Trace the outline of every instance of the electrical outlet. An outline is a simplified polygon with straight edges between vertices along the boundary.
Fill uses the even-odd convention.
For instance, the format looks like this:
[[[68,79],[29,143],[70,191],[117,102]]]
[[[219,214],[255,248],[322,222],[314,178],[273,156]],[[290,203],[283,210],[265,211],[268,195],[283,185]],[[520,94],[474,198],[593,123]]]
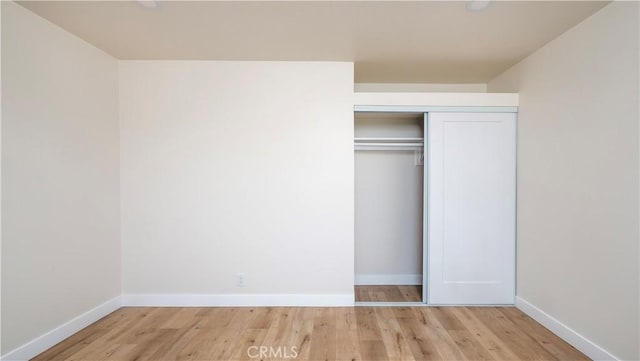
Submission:
[[[237,287],[245,287],[246,282],[245,281],[245,274],[243,273],[238,273],[236,277],[236,283]]]

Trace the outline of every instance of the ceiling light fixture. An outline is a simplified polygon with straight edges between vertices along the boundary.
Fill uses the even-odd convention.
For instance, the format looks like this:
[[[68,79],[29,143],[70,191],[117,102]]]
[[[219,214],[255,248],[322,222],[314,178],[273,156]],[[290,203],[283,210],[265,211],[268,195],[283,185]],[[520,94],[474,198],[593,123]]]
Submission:
[[[466,6],[466,10],[475,12],[484,10],[485,9],[491,4],[491,0],[472,0],[467,2]]]
[[[135,0],[136,3],[141,6],[145,8],[152,9],[158,8],[159,7],[159,3],[155,0]]]

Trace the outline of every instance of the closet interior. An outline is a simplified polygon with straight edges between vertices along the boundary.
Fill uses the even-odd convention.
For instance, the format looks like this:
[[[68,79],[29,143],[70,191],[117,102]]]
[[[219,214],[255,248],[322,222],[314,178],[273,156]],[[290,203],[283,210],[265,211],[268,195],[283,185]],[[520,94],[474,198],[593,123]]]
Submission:
[[[424,144],[424,113],[372,112],[355,112],[354,121],[355,193],[355,288],[356,302],[423,302],[423,262]]]

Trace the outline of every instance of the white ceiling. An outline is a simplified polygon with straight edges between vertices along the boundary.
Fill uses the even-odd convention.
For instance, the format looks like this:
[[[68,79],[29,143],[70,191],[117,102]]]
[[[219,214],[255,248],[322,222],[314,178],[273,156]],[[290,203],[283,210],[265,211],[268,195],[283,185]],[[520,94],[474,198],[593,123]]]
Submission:
[[[356,82],[433,83],[484,83],[606,5],[607,1],[496,1],[483,11],[471,12],[466,10],[466,2],[450,1],[258,1],[161,1],[156,8],[147,8],[133,1],[22,1],[21,5],[51,21],[120,59],[257,60],[355,61]]]

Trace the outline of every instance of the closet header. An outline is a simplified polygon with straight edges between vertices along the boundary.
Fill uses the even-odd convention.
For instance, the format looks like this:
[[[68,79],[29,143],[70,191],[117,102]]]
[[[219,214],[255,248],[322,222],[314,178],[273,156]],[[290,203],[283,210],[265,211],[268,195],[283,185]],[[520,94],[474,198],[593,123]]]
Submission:
[[[413,113],[418,112],[422,113],[437,112],[477,113],[517,113],[518,108],[514,106],[418,106],[396,105],[354,105],[354,112],[375,112],[398,113],[405,113],[409,112]]]
[[[395,111],[402,112],[411,111],[426,112],[433,111],[446,112],[450,111],[465,112],[473,110],[480,112],[508,112],[512,113],[517,112],[517,108],[519,104],[519,94],[515,93],[398,93],[371,92],[354,92],[354,109],[357,111]],[[381,106],[385,110],[378,110]]]

